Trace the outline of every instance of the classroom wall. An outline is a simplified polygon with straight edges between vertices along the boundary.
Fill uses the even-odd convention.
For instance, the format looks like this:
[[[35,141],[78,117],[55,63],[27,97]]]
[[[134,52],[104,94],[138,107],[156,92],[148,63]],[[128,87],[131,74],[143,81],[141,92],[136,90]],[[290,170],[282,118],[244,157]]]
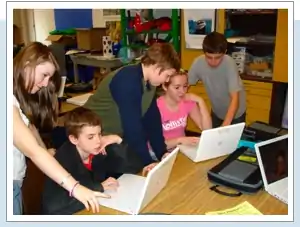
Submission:
[[[48,45],[50,44],[50,42],[45,40],[49,34],[49,31],[51,31],[55,29],[55,18],[53,9],[35,9],[33,14],[34,16],[35,34],[36,32],[35,37],[36,41],[38,41]]]
[[[106,18],[108,19],[104,19],[103,14],[103,10],[101,9],[54,9],[54,17],[56,28],[57,29],[65,29],[73,27],[81,28],[96,27],[103,27],[107,26],[105,24],[106,20],[114,21],[115,20],[120,20],[120,16],[110,16]]]
[[[93,26],[92,9],[54,9],[54,14],[55,26],[57,30],[67,29],[72,28],[86,28],[91,27]]]
[[[199,49],[190,49],[186,48],[185,43],[185,35],[184,31],[185,27],[184,23],[181,23],[181,64],[183,69],[188,70],[191,66],[195,58],[196,58],[201,55],[203,55],[203,51]],[[218,9],[216,13],[216,31],[221,32],[219,33],[224,33],[225,25],[225,20],[222,18],[225,18],[225,13],[224,9]],[[183,21],[184,16],[184,12],[185,11],[181,10],[181,16],[183,22],[184,20]]]
[[[33,9],[14,9],[13,12],[13,23],[18,26],[21,32],[21,38],[25,44],[35,40],[35,33],[33,15]]]
[[[13,24],[14,24],[21,28],[22,27],[21,18],[21,9],[13,9]]]
[[[56,29],[63,29],[73,27],[105,27],[105,22],[103,19],[103,13],[101,9],[36,9],[14,9],[13,14],[13,23],[17,25],[21,29],[24,40],[26,44],[33,41],[38,41],[49,45],[49,42],[45,40],[50,32]],[[118,20],[118,17],[114,18],[112,16],[111,20]]]

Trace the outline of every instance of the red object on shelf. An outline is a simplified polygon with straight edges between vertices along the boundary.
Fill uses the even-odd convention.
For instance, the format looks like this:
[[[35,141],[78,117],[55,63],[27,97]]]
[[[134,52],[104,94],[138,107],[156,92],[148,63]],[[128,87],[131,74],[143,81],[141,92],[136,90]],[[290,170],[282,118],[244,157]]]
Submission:
[[[138,32],[141,32],[141,18],[139,14],[136,14],[136,15],[133,21],[133,25],[134,29]]]
[[[166,31],[171,30],[171,25],[167,23],[163,24],[162,25],[157,28],[162,31]]]
[[[154,20],[155,26],[158,30],[164,31],[171,30],[172,26],[172,20],[170,18],[166,17],[162,17]]]
[[[129,22],[129,28],[133,28],[137,33],[150,31],[152,29],[157,29],[159,33],[159,31],[167,31],[171,30],[172,26],[172,22],[170,18],[166,17],[163,17],[149,21],[142,23],[141,18],[142,17],[138,14],[137,13],[133,20]]]

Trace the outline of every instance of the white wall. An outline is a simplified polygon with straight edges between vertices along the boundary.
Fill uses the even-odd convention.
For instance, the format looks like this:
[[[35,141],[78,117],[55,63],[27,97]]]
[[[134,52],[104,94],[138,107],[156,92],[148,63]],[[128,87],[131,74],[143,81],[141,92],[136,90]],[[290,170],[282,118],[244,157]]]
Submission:
[[[14,9],[13,18],[13,22],[18,26],[21,28],[22,34],[25,44],[27,44],[30,42],[34,41],[38,41],[48,45],[50,42],[44,40],[48,37],[49,32],[55,29],[54,10],[52,9]]]
[[[21,28],[22,27],[21,20],[21,9],[13,9],[13,23],[19,27]]]
[[[33,14],[34,20],[35,34],[36,32],[35,37],[36,41],[41,42],[47,45],[51,44],[50,43],[50,42],[45,40],[48,36],[50,31],[56,30],[55,29],[55,28],[54,9],[34,9]]]

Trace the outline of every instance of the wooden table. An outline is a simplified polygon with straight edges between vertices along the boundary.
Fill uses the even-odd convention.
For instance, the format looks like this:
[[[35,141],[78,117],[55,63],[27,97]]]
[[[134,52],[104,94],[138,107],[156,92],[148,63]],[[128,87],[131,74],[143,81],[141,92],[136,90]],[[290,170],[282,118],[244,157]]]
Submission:
[[[176,161],[168,183],[162,192],[150,203],[142,211],[142,213],[163,213],[179,215],[196,215],[207,213],[205,212],[220,210],[230,208],[239,204],[242,202],[247,201],[255,207],[261,212],[266,215],[288,215],[288,206],[276,199],[263,190],[253,195],[243,195],[239,197],[228,197],[217,194],[209,189],[212,185],[207,178],[207,171],[225,158],[223,157],[207,161],[206,162],[194,163],[181,153],[178,153],[177,159]],[[104,215],[112,214],[119,215],[125,213],[101,206],[101,211],[97,214]],[[61,112],[66,112],[78,107],[73,104],[63,103]],[[76,215],[93,215],[93,213],[85,210],[76,213]]]
[[[116,58],[110,59],[106,59],[101,55],[95,55],[89,54],[83,53],[85,54],[78,54],[70,55],[70,57],[73,63],[74,73],[74,82],[77,83],[79,82],[78,67],[78,65],[82,65],[95,67],[100,68],[99,73],[99,77],[103,76],[108,73],[114,69],[121,67],[123,64],[120,59]],[[102,73],[101,69],[105,69]],[[93,79],[97,80],[97,77]],[[97,83],[99,82],[94,82]]]
[[[220,158],[200,163],[194,163],[181,153],[178,153],[177,159],[174,165],[168,184],[158,196],[142,210],[142,213],[164,213],[176,215],[199,215],[207,213],[205,212],[220,210],[230,208],[239,204],[245,201],[249,202],[261,212],[266,215],[288,215],[288,206],[276,199],[263,190],[253,195],[243,195],[239,197],[228,197],[217,194],[209,189],[212,185],[207,178],[207,171],[222,160],[224,158]],[[110,214],[120,215],[125,213],[101,206],[98,215],[112,215]],[[94,213],[84,210],[75,214],[78,215],[91,215]]]

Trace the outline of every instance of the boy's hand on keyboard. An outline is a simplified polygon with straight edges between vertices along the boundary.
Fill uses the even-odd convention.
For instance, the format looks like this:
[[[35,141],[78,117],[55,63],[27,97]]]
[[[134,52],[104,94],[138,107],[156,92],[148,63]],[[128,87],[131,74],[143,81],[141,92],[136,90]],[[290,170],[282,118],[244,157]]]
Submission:
[[[115,178],[109,177],[109,178],[105,180],[105,181],[101,183],[104,189],[104,191],[109,190],[116,190],[118,188],[119,184],[117,180]]]

